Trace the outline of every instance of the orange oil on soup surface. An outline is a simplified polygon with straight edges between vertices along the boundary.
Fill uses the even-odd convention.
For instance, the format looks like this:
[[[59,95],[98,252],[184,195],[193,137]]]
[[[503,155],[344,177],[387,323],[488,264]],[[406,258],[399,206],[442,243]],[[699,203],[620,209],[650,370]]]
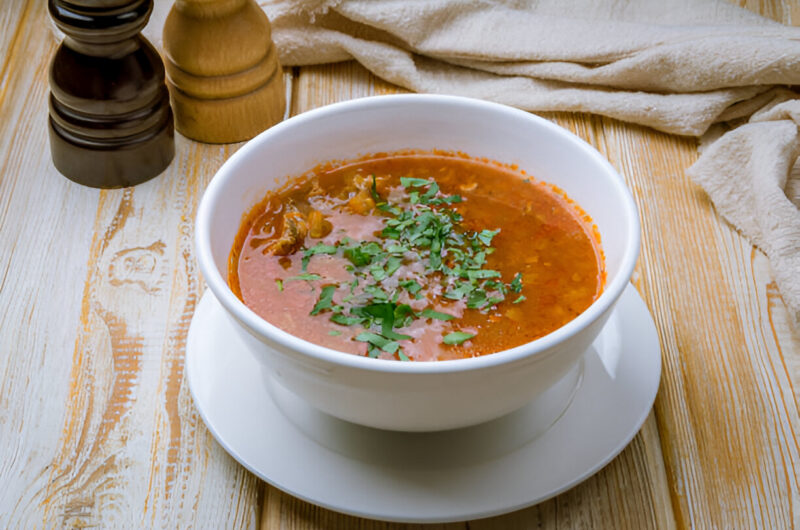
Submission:
[[[599,237],[588,216],[560,190],[535,180],[512,167],[451,153],[404,152],[372,155],[359,160],[320,165],[268,195],[245,215],[229,259],[229,285],[248,307],[270,323],[308,341],[340,351],[387,359],[426,361],[455,359],[489,354],[524,344],[555,330],[580,314],[601,294],[605,275]]]

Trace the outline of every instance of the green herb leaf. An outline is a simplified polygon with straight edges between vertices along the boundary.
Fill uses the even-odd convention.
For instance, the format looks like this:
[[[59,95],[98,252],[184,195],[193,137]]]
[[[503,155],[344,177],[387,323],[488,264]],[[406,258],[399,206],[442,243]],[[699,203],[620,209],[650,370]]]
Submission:
[[[370,190],[371,194],[372,197],[376,204],[383,202],[381,198],[378,194],[377,191],[376,178],[374,174],[371,175],[372,182]]]
[[[420,284],[414,280],[407,280],[399,282],[399,286],[403,288],[411,294],[416,294],[423,288]]]
[[[406,247],[401,245],[395,244],[390,244],[386,249],[387,252],[393,254],[401,254],[407,252],[409,249]]]
[[[429,183],[428,191],[427,189],[426,193],[420,198],[420,202],[426,204],[439,192],[439,188],[438,184],[434,181]]]
[[[337,330],[329,330],[328,335],[333,336],[338,336],[342,334],[342,332]]]
[[[382,330],[382,335],[389,339],[397,341],[402,340],[409,340],[414,338],[408,335],[397,333],[390,329],[386,330]]]
[[[275,279],[275,282],[278,289],[281,293],[284,290],[283,281],[280,279]]]
[[[323,287],[320,297],[318,301],[312,310],[310,314],[315,315],[326,309],[329,309],[333,306],[332,301],[333,295],[336,289],[336,285],[328,285]]]
[[[501,276],[500,272],[495,270],[485,269],[478,269],[476,270],[470,270],[466,271],[466,277],[470,279],[481,279],[496,278]]]
[[[513,292],[517,293],[521,292],[522,286],[522,273],[517,273],[514,277],[512,281],[509,286]]]
[[[480,308],[487,304],[487,296],[484,290],[474,290],[469,296],[467,302],[467,307],[473,309]]]
[[[367,342],[388,353],[394,354],[399,349],[399,343],[385,338],[375,333],[369,332],[363,332],[354,338],[358,341]]]
[[[511,303],[516,304],[526,300],[526,297],[523,295],[521,295]]]
[[[376,208],[384,212],[397,216],[403,214],[401,209],[384,202],[385,203],[377,203]]]
[[[449,299],[458,300],[462,299],[466,296],[470,294],[476,288],[468,282],[459,282],[456,287],[446,292],[444,296]]]
[[[386,265],[385,273],[387,277],[392,275],[401,267],[403,259],[397,256],[393,256],[388,258]]]
[[[411,187],[419,187],[426,186],[431,183],[429,180],[417,178],[405,177],[401,177],[400,180],[402,186],[406,188]]]
[[[421,316],[428,318],[431,318],[446,321],[451,320],[455,318],[455,316],[448,314],[440,312],[427,308],[421,312]]]
[[[301,274],[287,278],[286,281],[299,281],[297,280],[312,281],[319,280],[322,278],[320,275],[313,273],[301,273]]]
[[[491,245],[492,239],[501,231],[498,229],[493,231],[491,230],[483,230],[477,234],[478,239],[487,247]]]
[[[407,304],[400,304],[395,307],[394,310],[395,327],[404,327],[400,324],[406,317],[414,315],[413,309]]]
[[[315,246],[305,250],[301,262],[302,266],[302,270],[305,271],[309,262],[311,257],[318,254],[336,254],[338,250],[336,246],[332,246],[324,244],[320,242],[315,245]]]
[[[443,343],[450,345],[456,345],[460,344],[469,339],[473,338],[476,335],[474,334],[458,331],[447,334],[443,338]]]
[[[368,344],[368,356],[371,358],[378,358],[380,354],[380,349],[371,344]]]
[[[376,285],[368,285],[363,288],[364,292],[372,296],[376,300],[381,302],[385,302],[389,300],[389,295],[379,287]]]
[[[463,201],[462,197],[459,195],[452,195],[446,197],[431,199],[428,203],[432,205],[449,204],[459,203]]]
[[[505,300],[505,297],[501,296],[492,296],[487,299],[487,305],[492,306],[496,305]]]
[[[387,272],[384,270],[383,265],[375,264],[370,267],[370,273],[375,280],[379,281],[383,279],[387,276]]]
[[[384,251],[377,242],[372,241],[352,247],[349,247],[344,250],[343,255],[357,267],[362,267],[371,263],[372,263],[375,257],[385,255]]]
[[[364,319],[360,317],[348,316],[344,315],[340,313],[336,313],[330,317],[331,321],[344,326],[348,326],[361,323]]]

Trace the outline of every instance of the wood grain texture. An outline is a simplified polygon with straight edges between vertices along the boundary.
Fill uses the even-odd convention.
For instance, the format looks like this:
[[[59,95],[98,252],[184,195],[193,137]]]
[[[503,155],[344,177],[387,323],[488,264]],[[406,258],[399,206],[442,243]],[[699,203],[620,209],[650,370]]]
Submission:
[[[8,70],[3,79],[3,98],[0,104],[0,275],[0,481],[0,527],[32,527],[41,521],[39,491],[46,483],[47,473],[60,437],[59,421],[68,387],[74,329],[56,324],[63,321],[77,322],[80,312],[80,294],[85,276],[85,256],[88,251],[97,192],[76,186],[60,176],[42,153],[47,153],[46,117],[47,65],[56,43],[46,26],[31,23],[45,15],[44,3],[32,2],[23,7],[24,16],[17,19],[20,26],[8,29],[15,37],[9,54],[5,58]],[[53,267],[53,257],[49,251],[58,247],[59,267]],[[25,215],[26,204],[37,210],[38,215]],[[63,202],[63,196],[73,194],[74,202]]]
[[[664,368],[656,410],[674,506],[679,526],[730,528],[746,527],[789,528],[795,521],[794,507],[798,500],[796,471],[786,462],[797,462],[797,403],[776,407],[783,393],[793,394],[785,376],[763,369],[779,361],[781,350],[763,328],[766,312],[759,309],[753,292],[773,281],[765,269],[751,267],[751,247],[726,224],[719,222],[706,195],[684,175],[684,170],[696,159],[695,140],[678,138],[603,120],[604,138],[600,149],[626,176],[639,204],[643,225],[643,246],[640,267],[642,291],[658,325]],[[783,354],[798,355],[790,329],[784,326],[781,340],[788,347]],[[780,322],[790,317],[783,306],[763,300]],[[646,141],[647,149],[638,148]]]
[[[51,468],[46,493],[45,521],[63,521],[66,525],[144,526],[193,521],[203,493],[204,481],[221,481],[235,490],[252,490],[252,478],[233,467],[230,474],[204,473],[215,466],[214,456],[224,457],[200,424],[183,385],[183,343],[199,289],[189,237],[196,195],[204,183],[198,170],[182,175],[176,169],[201,153],[199,147],[184,148],[184,158],[150,185],[100,194],[77,341],[74,349],[70,387],[60,449]],[[219,523],[247,521],[248,514],[227,513],[215,503],[210,504],[223,510],[213,518]],[[153,216],[160,217],[164,224],[151,222]],[[139,514],[139,521],[129,519],[132,513]]]
[[[773,20],[789,25],[798,25],[800,22],[800,4],[795,0],[738,0],[730,2],[732,3]]]
[[[190,319],[202,289],[193,254],[192,225],[197,200],[208,179],[232,150],[225,147],[211,149],[179,138],[180,156],[160,178],[136,188],[101,192],[96,210],[81,306],[60,440],[42,493],[45,525],[115,527],[172,527],[202,523],[217,527],[254,527],[261,488],[256,479],[235,463],[212,439],[197,415],[183,378],[185,341]]]
[[[216,169],[235,150],[235,146],[209,147],[178,138],[178,156],[162,176],[134,189],[99,192],[70,183],[51,166],[46,138],[47,65],[57,42],[48,23],[45,2],[35,2],[20,22],[18,45],[11,57],[9,82],[2,105],[2,179],[0,183],[0,328],[0,456],[0,527],[86,527],[122,528],[206,526],[217,527],[256,527],[262,485],[235,462],[214,442],[197,415],[183,378],[185,339],[194,306],[204,286],[196,268],[191,238],[194,213],[201,192]]]
[[[27,26],[26,21],[34,10],[35,4],[32,0],[23,0],[14,5],[10,2],[0,5],[0,49],[5,51],[0,59],[0,105],[3,105],[6,96],[9,92],[11,75],[16,72],[15,66],[20,57],[13,52],[21,50],[25,45],[23,32]]]

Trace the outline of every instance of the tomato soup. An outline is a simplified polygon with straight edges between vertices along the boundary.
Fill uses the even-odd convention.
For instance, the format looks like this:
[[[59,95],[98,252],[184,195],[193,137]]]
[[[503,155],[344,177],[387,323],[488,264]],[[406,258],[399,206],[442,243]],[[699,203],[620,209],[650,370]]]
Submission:
[[[408,152],[376,155],[349,162],[323,164],[267,195],[245,217],[230,254],[228,280],[232,289],[248,307],[270,323],[305,340],[343,352],[402,361],[446,360],[490,354],[530,342],[564,325],[586,309],[601,293],[605,275],[599,238],[588,216],[562,192],[511,167],[458,154]]]

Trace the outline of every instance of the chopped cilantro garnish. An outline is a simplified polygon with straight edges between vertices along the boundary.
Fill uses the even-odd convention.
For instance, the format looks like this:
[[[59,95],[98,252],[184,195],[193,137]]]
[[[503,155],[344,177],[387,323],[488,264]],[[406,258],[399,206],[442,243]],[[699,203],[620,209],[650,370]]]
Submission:
[[[459,300],[470,294],[476,288],[471,283],[465,282],[459,282],[455,288],[450,290],[445,293],[444,297],[454,300]]]
[[[501,276],[499,271],[493,270],[481,269],[476,270],[469,270],[465,271],[465,276],[470,279],[481,279],[496,278]]]
[[[318,301],[312,310],[310,314],[315,315],[326,309],[330,309],[332,305],[332,301],[333,295],[336,289],[336,285],[328,285],[322,288],[321,296]]]
[[[372,197],[376,204],[381,203],[382,199],[381,198],[377,192],[377,187],[376,178],[374,174],[372,174],[371,176],[372,184],[371,182],[370,192]]]
[[[394,311],[394,318],[395,320],[394,327],[403,327],[398,325],[398,323],[402,323],[406,325],[406,319],[413,318],[414,312],[412,308],[407,304],[400,304],[395,306]]]
[[[451,196],[431,199],[428,203],[432,205],[449,204],[460,203],[464,199],[459,195],[453,195]]]
[[[522,277],[521,273],[517,273],[514,277],[512,281],[509,286],[512,291],[516,293],[517,293],[521,292],[522,286]]]
[[[277,287],[280,292],[282,292],[284,288],[283,283],[284,282],[280,279],[275,279],[275,282]]]
[[[516,304],[526,300],[526,297],[523,295],[521,295],[511,303]]]
[[[328,335],[333,336],[338,336],[342,334],[342,332],[337,330],[329,330]]]
[[[425,186],[431,183],[431,181],[425,179],[406,177],[401,177],[400,180],[402,186],[407,188],[412,187],[418,187]]]
[[[386,276],[391,276],[401,267],[402,263],[402,258],[397,257],[393,256],[387,259],[385,272]]]
[[[431,318],[446,321],[450,320],[455,318],[455,316],[448,314],[440,312],[427,308],[421,312],[421,316],[428,318]]]
[[[283,290],[284,281],[300,280],[313,281],[324,279],[320,275],[305,272],[310,260],[317,255],[337,255],[350,262],[343,268],[351,274],[351,278],[341,283],[347,294],[335,304],[333,297],[340,284],[324,285],[310,315],[329,312],[331,322],[343,326],[360,326],[364,329],[354,339],[366,343],[369,357],[378,357],[382,351],[405,361],[410,360],[401,349],[401,341],[414,339],[400,332],[418,318],[432,319],[445,322],[457,319],[454,315],[437,311],[429,307],[418,312],[403,301],[428,297],[435,304],[436,298],[455,301],[472,310],[488,311],[492,307],[505,301],[508,292],[521,293],[523,277],[518,272],[508,285],[502,280],[500,271],[490,268],[487,259],[495,250],[491,245],[499,230],[468,231],[459,226],[463,218],[451,205],[463,202],[460,195],[445,196],[435,179],[400,177],[400,184],[405,190],[405,198],[392,204],[378,194],[376,176],[371,175],[370,193],[384,227],[376,234],[378,241],[357,241],[345,236],[331,246],[320,242],[302,252],[302,273],[283,280],[275,280],[279,290]],[[443,344],[458,345],[476,335],[471,333],[454,331],[443,335]],[[330,336],[340,335],[340,331],[331,329]],[[526,298],[521,295],[513,303],[520,303]]]
[[[364,292],[372,296],[375,300],[384,301],[388,301],[391,297],[377,285],[368,285],[363,288]]]
[[[492,306],[496,305],[501,302],[505,300],[505,296],[492,296],[487,298],[487,305]]]
[[[330,320],[336,323],[341,325],[348,326],[360,323],[365,319],[361,317],[350,316],[346,316],[340,313],[336,313],[330,317]]]
[[[439,185],[434,181],[429,184],[428,189],[424,195],[420,197],[420,201],[424,204],[428,204],[430,200],[434,198],[434,197],[439,191]]]
[[[322,278],[320,275],[313,273],[301,273],[301,274],[287,278],[286,281],[295,281],[299,280],[312,281],[318,280]]]
[[[490,246],[491,242],[495,235],[496,235],[501,231],[498,229],[493,231],[491,230],[483,230],[477,234],[478,239],[486,246]]]
[[[375,264],[370,267],[370,272],[373,278],[377,281],[384,279],[388,275],[386,270],[384,269],[383,265]]]
[[[404,246],[396,244],[391,244],[387,246],[386,251],[391,254],[400,254],[404,253],[408,251],[408,248]]]
[[[378,257],[384,256],[386,254],[377,242],[372,241],[354,246],[345,248],[343,255],[346,258],[357,267],[362,267],[371,263]]]
[[[472,292],[471,292],[467,300],[467,307],[473,309],[478,309],[482,307],[487,304],[487,297],[486,293],[482,290],[477,290]]]
[[[399,341],[400,340],[409,340],[413,338],[408,335],[402,334],[395,332],[390,329],[388,329],[381,332],[384,336],[390,339]]]
[[[447,334],[443,338],[443,343],[450,345],[456,345],[460,344],[469,339],[473,338],[476,335],[474,334],[458,331]]]
[[[324,244],[320,242],[318,244],[304,251],[303,256],[301,261],[302,265],[302,270],[305,271],[307,267],[309,261],[312,256],[319,254],[336,254],[338,250],[336,246],[332,246]]]
[[[375,333],[369,332],[363,332],[354,338],[358,341],[367,342],[388,353],[395,353],[400,346],[398,342],[390,340]]]

